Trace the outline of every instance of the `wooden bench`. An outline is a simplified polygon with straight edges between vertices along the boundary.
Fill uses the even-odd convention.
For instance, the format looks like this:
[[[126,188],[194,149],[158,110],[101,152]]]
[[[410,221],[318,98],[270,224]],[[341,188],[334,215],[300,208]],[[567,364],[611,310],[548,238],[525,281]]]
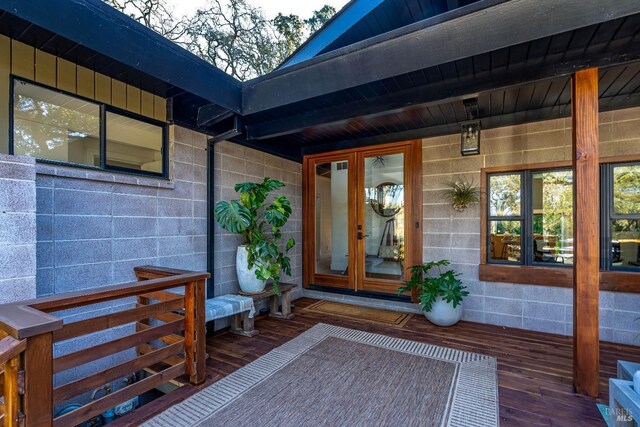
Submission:
[[[267,284],[264,291],[259,294],[247,294],[240,291],[240,295],[248,297],[253,299],[254,303],[258,303],[268,299],[269,301],[269,316],[284,319],[292,319],[296,316],[292,313],[291,306],[291,291],[296,288],[297,285],[281,283],[279,287],[281,298],[281,305],[279,299],[279,297],[273,293],[273,288],[272,284]]]

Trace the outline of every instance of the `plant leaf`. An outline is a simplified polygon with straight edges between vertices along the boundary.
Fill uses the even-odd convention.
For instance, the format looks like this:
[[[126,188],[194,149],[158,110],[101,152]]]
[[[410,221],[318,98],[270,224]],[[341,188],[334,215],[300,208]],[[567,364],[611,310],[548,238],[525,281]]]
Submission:
[[[217,203],[214,212],[216,221],[224,229],[232,233],[239,234],[245,231],[252,223],[252,216],[250,210],[246,207],[242,205],[236,200],[232,200],[231,202],[221,201]]]

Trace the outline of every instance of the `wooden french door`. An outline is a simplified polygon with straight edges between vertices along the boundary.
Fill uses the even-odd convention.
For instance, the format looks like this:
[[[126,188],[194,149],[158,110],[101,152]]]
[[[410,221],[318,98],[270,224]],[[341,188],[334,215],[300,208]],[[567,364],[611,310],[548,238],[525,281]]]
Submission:
[[[305,286],[314,285],[345,289],[354,292],[374,292],[395,295],[397,289],[404,280],[410,266],[420,262],[421,256],[421,219],[422,215],[421,166],[421,146],[419,140],[367,148],[348,150],[304,157],[304,280]]]

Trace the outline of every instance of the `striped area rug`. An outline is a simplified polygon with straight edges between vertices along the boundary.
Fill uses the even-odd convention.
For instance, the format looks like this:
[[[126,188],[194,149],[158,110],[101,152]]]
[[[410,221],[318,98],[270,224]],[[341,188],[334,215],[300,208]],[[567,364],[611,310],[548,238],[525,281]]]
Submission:
[[[496,365],[496,360],[492,357],[324,324],[320,324],[148,421],[143,425],[151,427],[201,426],[410,426],[495,426],[499,425]]]

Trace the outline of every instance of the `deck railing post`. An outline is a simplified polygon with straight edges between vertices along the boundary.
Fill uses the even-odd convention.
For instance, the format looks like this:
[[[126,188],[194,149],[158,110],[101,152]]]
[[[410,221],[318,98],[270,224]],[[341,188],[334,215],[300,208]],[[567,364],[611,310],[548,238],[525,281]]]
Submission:
[[[186,371],[192,384],[201,384],[205,378],[206,362],[205,311],[205,280],[191,282],[185,286],[185,355]]]
[[[29,337],[24,355],[25,377],[24,411],[26,419],[27,426],[51,426],[53,417],[53,359],[52,332],[47,332],[42,334]]]

